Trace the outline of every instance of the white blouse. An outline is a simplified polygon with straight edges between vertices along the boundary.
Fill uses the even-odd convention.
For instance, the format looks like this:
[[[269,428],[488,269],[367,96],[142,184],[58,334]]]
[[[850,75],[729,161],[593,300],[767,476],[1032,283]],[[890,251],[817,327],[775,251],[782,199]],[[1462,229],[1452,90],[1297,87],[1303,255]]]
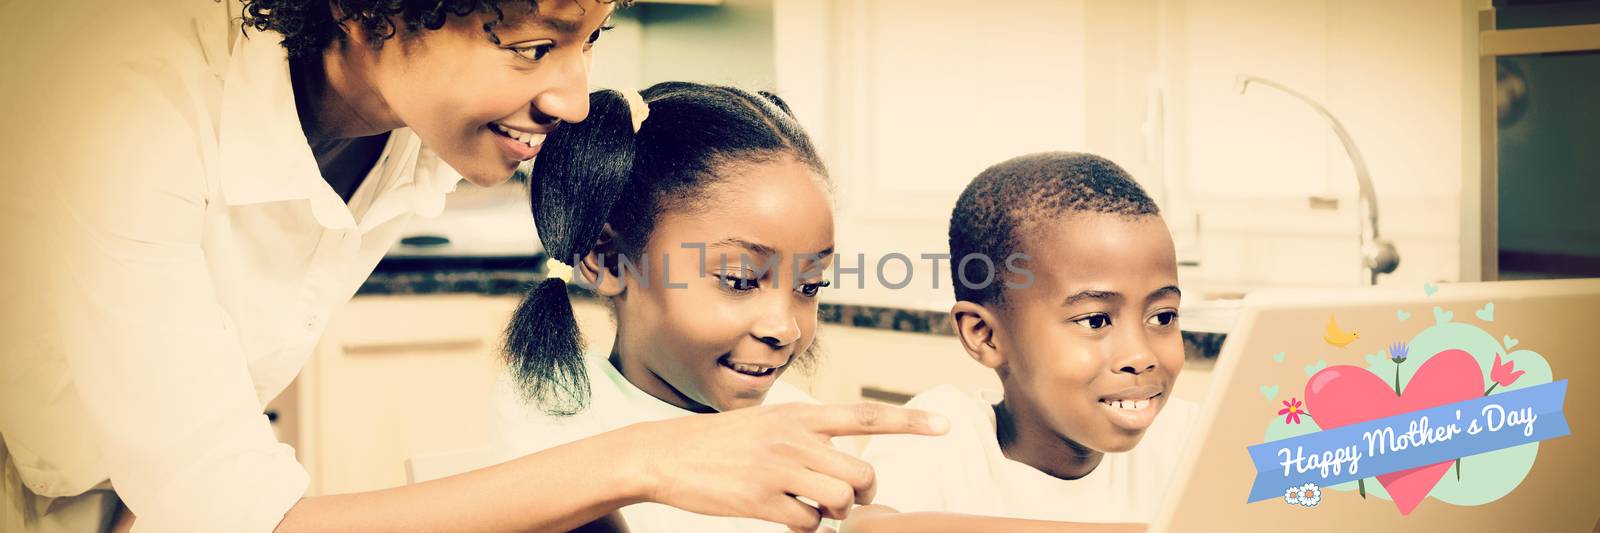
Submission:
[[[352,296],[413,215],[435,216],[460,178],[406,129],[392,131],[382,156],[347,205],[323,179],[298,121],[285,51],[278,35],[239,31],[237,0],[162,1],[124,8],[99,0],[91,2],[0,2],[0,48],[8,80],[0,83],[0,132],[7,175],[0,182],[0,241],[13,247],[0,274],[6,310],[0,328],[0,433],[25,485],[40,496],[65,498],[109,483],[135,514],[139,531],[271,531],[305,491],[309,478],[289,447],[276,441],[262,408],[299,373],[334,309]]]

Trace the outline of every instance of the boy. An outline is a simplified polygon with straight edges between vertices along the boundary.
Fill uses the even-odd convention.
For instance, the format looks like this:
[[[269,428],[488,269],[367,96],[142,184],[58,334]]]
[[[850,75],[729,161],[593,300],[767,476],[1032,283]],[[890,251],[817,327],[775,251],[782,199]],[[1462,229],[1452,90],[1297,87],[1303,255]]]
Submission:
[[[985,169],[963,192],[951,216],[950,245],[957,303],[950,312],[961,342],[971,358],[997,372],[1003,387],[1003,398],[968,396],[947,385],[916,395],[907,406],[944,414],[953,428],[943,437],[878,436],[868,444],[863,457],[874,465],[880,483],[876,503],[904,512],[935,512],[1061,522],[1128,523],[1152,521],[1198,409],[1169,395],[1185,360],[1177,319],[1179,302],[1174,245],[1154,203],[1121,167],[1094,155],[1057,152],[1019,157]],[[967,284],[987,279],[985,269],[1020,252],[1027,274],[1002,276],[987,284]],[[982,253],[993,262],[967,261],[964,273],[961,258]],[[976,517],[937,516],[947,526]],[[1026,525],[1022,522],[990,521],[976,523]],[[917,520],[914,514],[882,519]]]

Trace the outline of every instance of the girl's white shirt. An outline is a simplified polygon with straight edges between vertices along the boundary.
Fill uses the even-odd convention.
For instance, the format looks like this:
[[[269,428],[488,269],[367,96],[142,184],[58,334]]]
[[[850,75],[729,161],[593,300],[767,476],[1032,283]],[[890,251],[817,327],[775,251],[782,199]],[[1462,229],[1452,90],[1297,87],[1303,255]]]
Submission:
[[[697,414],[661,400],[636,387],[601,354],[592,354],[585,358],[591,396],[586,410],[571,416],[550,415],[522,400],[519,387],[509,375],[503,374],[497,383],[497,460],[508,460],[637,423],[670,419]],[[775,533],[789,530],[785,526],[753,519],[718,517],[702,515],[655,503],[641,503],[622,508],[621,513],[632,532],[639,533],[662,532],[758,532]],[[790,403],[816,404],[816,400],[794,386],[780,379],[771,387],[762,405]],[[637,446],[652,446],[647,442],[639,442]]]

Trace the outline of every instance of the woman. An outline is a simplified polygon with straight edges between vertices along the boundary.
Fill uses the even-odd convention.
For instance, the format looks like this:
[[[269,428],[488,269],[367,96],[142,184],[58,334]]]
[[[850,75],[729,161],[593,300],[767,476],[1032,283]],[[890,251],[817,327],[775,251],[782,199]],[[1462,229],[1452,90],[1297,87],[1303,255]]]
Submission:
[[[260,410],[298,374],[332,310],[351,296],[412,215],[435,215],[460,178],[481,186],[503,182],[535,156],[545,133],[586,116],[588,55],[614,5],[591,0],[495,1],[247,0],[238,26],[239,4],[198,0],[133,6],[101,0],[87,3],[13,2],[0,6],[0,49],[5,52],[1,143],[16,170],[3,181],[4,238],[28,254],[5,261],[4,380],[1,385],[7,528],[98,527],[117,514],[137,531],[466,530],[569,530],[634,502],[657,502],[704,514],[755,517],[807,530],[817,525],[821,511],[795,512],[792,486],[820,472],[850,486],[861,502],[872,497],[870,467],[827,446],[827,436],[887,432],[942,433],[945,422],[917,412],[873,406],[782,406],[631,426],[473,472],[412,486],[355,494],[303,497],[308,478],[288,447],[276,442]],[[634,442],[672,443],[646,449]]]

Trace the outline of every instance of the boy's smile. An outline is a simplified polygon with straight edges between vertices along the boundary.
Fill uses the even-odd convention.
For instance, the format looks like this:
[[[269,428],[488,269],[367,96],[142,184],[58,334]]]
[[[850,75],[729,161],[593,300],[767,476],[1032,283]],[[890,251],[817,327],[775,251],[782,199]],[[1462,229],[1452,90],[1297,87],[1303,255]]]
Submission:
[[[1099,403],[1109,412],[1109,417],[1112,423],[1128,431],[1143,431],[1149,427],[1164,404],[1167,386],[1142,385],[1124,389],[1115,393],[1103,396],[1099,399]]]

